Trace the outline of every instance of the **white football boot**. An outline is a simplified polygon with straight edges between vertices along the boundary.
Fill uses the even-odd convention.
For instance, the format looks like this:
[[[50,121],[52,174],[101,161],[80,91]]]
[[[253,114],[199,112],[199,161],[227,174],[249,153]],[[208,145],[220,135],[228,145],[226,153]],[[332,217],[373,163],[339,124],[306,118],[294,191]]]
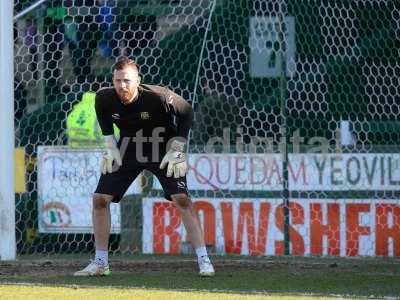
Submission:
[[[108,263],[105,265],[100,262],[102,261],[96,260],[92,260],[88,266],[81,270],[74,273],[74,276],[107,276],[111,274]]]
[[[203,257],[198,260],[198,261],[200,272],[199,270],[199,275],[203,277],[211,277],[215,275],[214,267],[213,266],[209,258],[207,257]]]

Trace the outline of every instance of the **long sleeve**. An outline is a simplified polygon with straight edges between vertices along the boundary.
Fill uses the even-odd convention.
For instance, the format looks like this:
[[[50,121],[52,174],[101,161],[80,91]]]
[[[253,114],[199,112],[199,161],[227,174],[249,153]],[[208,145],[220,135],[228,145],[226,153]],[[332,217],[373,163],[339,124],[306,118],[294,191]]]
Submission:
[[[173,112],[176,117],[177,132],[177,136],[182,137],[186,139],[188,137],[189,131],[193,124],[194,114],[192,107],[189,103],[180,96],[173,92],[169,90],[167,90],[166,98],[167,104]]]
[[[98,93],[97,95],[96,93],[95,104],[95,109],[97,117],[97,119],[103,135],[105,136],[114,134],[113,123],[112,116],[108,113],[106,113],[107,109],[106,105],[106,101],[102,95]]]

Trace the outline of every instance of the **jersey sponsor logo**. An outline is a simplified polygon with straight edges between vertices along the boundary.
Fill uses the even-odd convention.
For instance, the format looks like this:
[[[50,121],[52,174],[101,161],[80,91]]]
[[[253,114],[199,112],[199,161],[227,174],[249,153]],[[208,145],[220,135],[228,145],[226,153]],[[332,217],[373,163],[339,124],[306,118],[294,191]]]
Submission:
[[[140,115],[142,120],[145,120],[149,119],[150,116],[148,112],[141,112],[141,114]]]
[[[120,116],[117,112],[116,114],[112,114],[112,118],[115,119],[120,119]]]

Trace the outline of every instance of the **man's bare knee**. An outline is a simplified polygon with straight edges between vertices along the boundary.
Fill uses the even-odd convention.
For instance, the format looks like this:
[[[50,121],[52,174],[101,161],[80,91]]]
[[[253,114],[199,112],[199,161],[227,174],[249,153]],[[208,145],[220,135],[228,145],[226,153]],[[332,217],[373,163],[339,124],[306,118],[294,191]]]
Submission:
[[[93,208],[96,209],[103,209],[107,208],[108,205],[112,199],[112,197],[111,195],[101,194],[95,193],[93,196]]]
[[[189,208],[190,207],[192,203],[189,197],[185,194],[173,194],[175,195],[171,195],[171,198],[180,208],[185,209]]]

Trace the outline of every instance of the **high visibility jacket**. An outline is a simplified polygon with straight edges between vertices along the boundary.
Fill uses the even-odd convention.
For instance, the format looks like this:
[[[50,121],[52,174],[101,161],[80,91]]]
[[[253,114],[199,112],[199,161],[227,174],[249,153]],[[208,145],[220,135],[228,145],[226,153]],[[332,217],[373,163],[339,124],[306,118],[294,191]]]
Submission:
[[[67,118],[67,129],[68,145],[73,147],[92,146],[104,146],[104,141],[97,119],[95,109],[95,99],[96,95],[93,91],[84,93],[80,102],[73,107]],[[114,132],[118,137],[119,131],[114,124]]]

